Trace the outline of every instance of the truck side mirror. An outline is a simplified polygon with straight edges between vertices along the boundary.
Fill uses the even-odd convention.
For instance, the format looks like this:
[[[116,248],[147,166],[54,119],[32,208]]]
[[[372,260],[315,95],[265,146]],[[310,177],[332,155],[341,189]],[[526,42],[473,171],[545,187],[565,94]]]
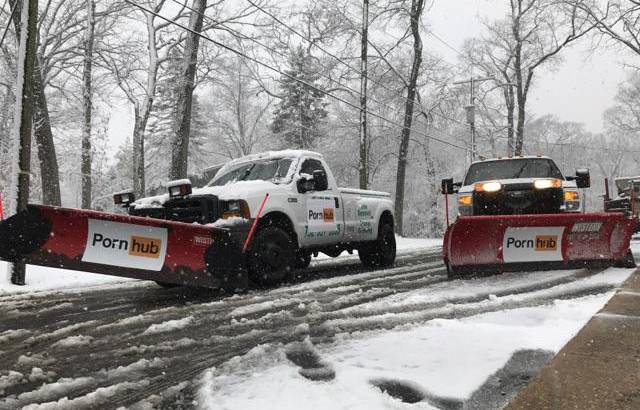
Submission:
[[[590,186],[590,174],[588,169],[577,169],[576,171],[576,175],[575,179],[577,187],[580,188],[589,188]]]
[[[455,192],[455,185],[453,181],[453,177],[448,179],[442,179],[441,184],[441,192],[443,195],[447,195],[454,194]]]
[[[328,189],[328,179],[325,171],[321,170],[315,170],[314,172],[313,170],[313,175],[314,187],[316,191],[323,191]]]

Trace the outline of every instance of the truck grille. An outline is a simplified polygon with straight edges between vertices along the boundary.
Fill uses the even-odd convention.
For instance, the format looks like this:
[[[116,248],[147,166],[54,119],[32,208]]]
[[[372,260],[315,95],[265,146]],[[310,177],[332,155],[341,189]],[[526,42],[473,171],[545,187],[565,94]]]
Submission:
[[[215,222],[218,218],[218,201],[216,196],[191,196],[186,198],[172,199],[165,203],[166,219],[188,223],[198,223],[205,224]]]
[[[192,196],[184,198],[169,199],[165,204],[163,208],[145,208],[139,209],[131,208],[129,213],[134,216],[138,216],[169,220],[188,223],[196,223],[205,224],[214,222],[219,218],[218,203],[218,197],[211,195],[205,195],[203,196]]]
[[[475,192],[473,200],[474,211],[474,215],[499,215],[532,214],[559,213],[563,202],[563,192],[561,188],[555,188],[538,190],[533,188],[532,184],[506,185],[501,191],[493,193],[479,192]]]

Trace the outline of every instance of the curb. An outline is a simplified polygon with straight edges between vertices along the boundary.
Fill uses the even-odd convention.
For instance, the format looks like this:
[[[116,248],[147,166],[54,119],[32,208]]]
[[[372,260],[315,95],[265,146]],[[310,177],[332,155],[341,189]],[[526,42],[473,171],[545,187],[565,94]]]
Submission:
[[[608,302],[560,351],[542,370],[511,402],[506,408],[510,410],[551,409],[640,409],[640,269],[637,269],[622,285]]]

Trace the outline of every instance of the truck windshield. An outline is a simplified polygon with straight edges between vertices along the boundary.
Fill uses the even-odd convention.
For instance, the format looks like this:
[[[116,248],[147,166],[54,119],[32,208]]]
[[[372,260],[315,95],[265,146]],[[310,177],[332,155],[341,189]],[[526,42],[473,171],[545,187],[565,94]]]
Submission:
[[[270,181],[276,183],[281,183],[286,178],[293,160],[289,158],[281,158],[279,159],[264,159],[243,163],[234,168],[225,171],[215,177],[207,186],[220,186],[239,181],[250,181],[255,180]]]
[[[552,160],[543,158],[524,158],[522,159],[514,159],[493,161],[481,162],[472,164],[465,178],[464,185],[470,185],[476,182],[483,181],[505,179],[530,178],[553,178],[564,179],[560,171]]]

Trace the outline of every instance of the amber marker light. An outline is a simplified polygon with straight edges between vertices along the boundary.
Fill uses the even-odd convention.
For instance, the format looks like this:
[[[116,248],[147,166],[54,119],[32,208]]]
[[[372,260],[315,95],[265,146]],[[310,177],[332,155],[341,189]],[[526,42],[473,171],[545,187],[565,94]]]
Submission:
[[[461,206],[471,206],[472,204],[472,196],[470,195],[462,195],[458,197],[458,204]]]
[[[565,191],[564,194],[564,200],[567,201],[575,201],[579,200],[579,196],[578,192],[574,191]]]

